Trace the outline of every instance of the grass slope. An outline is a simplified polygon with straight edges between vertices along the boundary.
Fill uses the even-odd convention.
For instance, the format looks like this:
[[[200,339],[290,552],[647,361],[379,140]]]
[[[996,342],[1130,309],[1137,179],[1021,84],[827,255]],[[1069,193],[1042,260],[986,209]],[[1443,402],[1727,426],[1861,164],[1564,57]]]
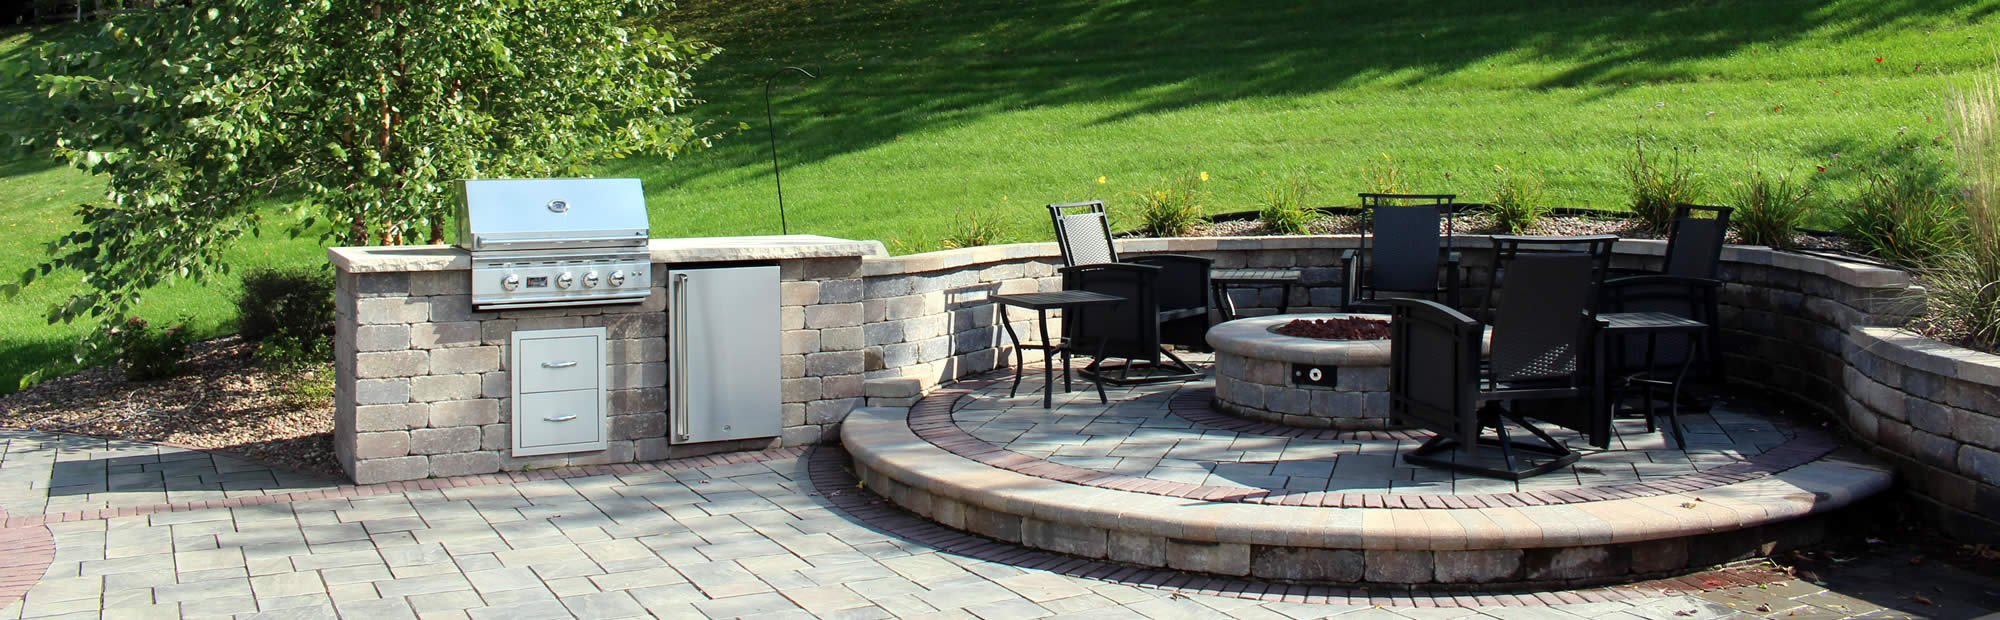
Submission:
[[[1631,2],[1618,0],[1503,3],[1451,0],[1418,4],[971,0],[685,0],[667,22],[727,49],[699,73],[700,117],[729,132],[713,148],[670,162],[640,157],[608,163],[601,173],[645,178],[656,236],[771,234],[779,231],[764,118],[765,78],[787,64],[810,68],[820,79],[787,74],[770,81],[791,232],[886,240],[898,251],[929,250],[970,216],[1001,223],[1004,241],[1049,239],[1042,203],[1107,197],[1122,224],[1134,220],[1127,194],[1161,184],[1168,175],[1209,172],[1210,211],[1249,209],[1277,176],[1296,168],[1319,176],[1321,204],[1350,203],[1370,170],[1393,165],[1422,180],[1415,188],[1483,200],[1495,165],[1545,175],[1553,204],[1619,208],[1626,194],[1620,170],[1636,135],[1689,155],[1717,190],[1749,166],[1810,176],[1836,201],[1859,192],[1865,168],[1891,164],[1937,167],[1947,155],[1939,96],[1948,84],[1993,67],[2000,3],[1900,0]],[[0,275],[18,273],[43,257],[42,245],[73,225],[72,204],[95,197],[97,182],[39,159],[0,161],[0,236]],[[62,359],[79,327],[45,325],[42,308],[68,294],[73,273],[36,286],[0,310],[0,391],[10,390],[18,375]],[[152,294],[144,314],[166,320],[185,312],[207,334],[230,329],[233,280],[177,286]],[[265,236],[234,249],[241,265],[323,263],[313,242]],[[0,61],[22,53],[41,32],[0,31]],[[33,105],[32,92],[0,91],[0,105]]]

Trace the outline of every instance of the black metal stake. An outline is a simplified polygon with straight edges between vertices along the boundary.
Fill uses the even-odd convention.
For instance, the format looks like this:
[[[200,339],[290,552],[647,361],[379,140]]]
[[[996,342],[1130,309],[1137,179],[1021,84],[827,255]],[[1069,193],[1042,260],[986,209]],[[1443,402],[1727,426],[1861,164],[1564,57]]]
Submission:
[[[774,180],[776,185],[781,221],[781,234],[789,234],[782,194],[782,184],[776,147],[775,129],[770,98],[772,81],[777,77],[788,71],[796,71],[812,79],[818,78],[804,69],[797,67],[786,67],[775,72],[766,78],[764,91],[767,115],[767,130],[769,134]]]

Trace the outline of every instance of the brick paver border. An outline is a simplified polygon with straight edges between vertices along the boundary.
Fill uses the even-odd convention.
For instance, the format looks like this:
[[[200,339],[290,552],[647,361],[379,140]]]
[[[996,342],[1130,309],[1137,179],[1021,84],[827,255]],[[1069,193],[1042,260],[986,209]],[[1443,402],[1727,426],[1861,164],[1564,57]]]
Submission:
[[[1839,447],[1828,434],[1802,429],[1787,442],[1740,462],[1665,479],[1564,489],[1482,494],[1399,494],[1280,490],[1190,484],[1087,469],[1053,462],[1018,453],[979,438],[959,427],[951,416],[957,401],[999,380],[981,378],[934,391],[909,409],[908,425],[917,436],[946,451],[1000,469],[1059,482],[1113,490],[1208,501],[1319,507],[1412,509],[1456,509],[1543,506],[1650,497],[1693,492],[1770,476],[1814,461]],[[1424,438],[1414,431],[1343,431],[1328,429],[1297,429],[1231,418],[1211,410],[1212,389],[1198,389],[1171,399],[1170,411],[1190,421],[1227,430],[1298,438],[1359,440]]]
[[[53,561],[55,549],[54,542],[47,528],[36,526],[0,529],[0,608],[4,608],[21,599],[43,576]],[[0,522],[7,522],[7,514],[4,509],[0,509]]]
[[[825,446],[809,454],[809,473],[813,486],[839,510],[888,535],[961,556],[1032,570],[1042,570],[1073,577],[1182,593],[1287,603],[1416,607],[1538,606],[1640,600],[1772,583],[1790,578],[1780,572],[1750,568],[1721,568],[1678,577],[1656,579],[1630,584],[1566,590],[1481,591],[1403,586],[1347,587],[1282,583],[1114,563],[1025,547],[952,529],[909,512],[879,496],[859,489],[844,450]]]

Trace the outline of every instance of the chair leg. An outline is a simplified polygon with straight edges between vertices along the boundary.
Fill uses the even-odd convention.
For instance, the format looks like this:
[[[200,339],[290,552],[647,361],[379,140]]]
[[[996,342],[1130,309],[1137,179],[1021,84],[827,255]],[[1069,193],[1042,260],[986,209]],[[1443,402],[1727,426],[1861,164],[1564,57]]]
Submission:
[[[1095,388],[1100,400],[1100,404],[1108,404],[1108,401],[1101,376],[1093,374],[1090,379]],[[1106,344],[1103,340],[1100,340],[1099,345],[1092,360],[1100,359],[1104,353]]]

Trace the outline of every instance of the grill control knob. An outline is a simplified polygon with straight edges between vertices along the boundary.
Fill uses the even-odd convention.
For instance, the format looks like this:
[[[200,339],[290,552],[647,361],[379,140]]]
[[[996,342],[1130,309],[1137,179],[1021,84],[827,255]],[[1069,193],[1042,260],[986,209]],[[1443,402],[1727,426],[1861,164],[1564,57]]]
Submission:
[[[566,289],[571,288],[576,278],[571,273],[565,272],[556,277],[555,282],[558,288]]]
[[[599,274],[596,271],[586,272],[582,279],[584,287],[589,288],[597,286],[600,280]]]
[[[623,285],[626,279],[626,274],[621,270],[615,270],[609,274],[608,281],[609,285],[615,287]]]
[[[502,278],[501,285],[504,290],[512,291],[518,288],[521,283],[521,279],[519,275],[513,274],[508,274]]]

